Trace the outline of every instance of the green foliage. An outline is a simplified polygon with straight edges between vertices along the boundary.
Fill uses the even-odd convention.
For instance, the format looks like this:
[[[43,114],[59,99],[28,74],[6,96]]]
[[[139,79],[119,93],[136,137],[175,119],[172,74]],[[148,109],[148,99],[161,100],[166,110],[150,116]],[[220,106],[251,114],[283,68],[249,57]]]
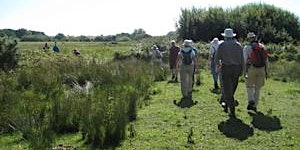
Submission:
[[[299,62],[295,61],[280,60],[280,61],[275,62],[271,64],[270,69],[270,76],[275,79],[278,80],[286,82],[294,81],[299,83],[300,81],[299,77],[300,71],[300,67]]]
[[[21,41],[26,41],[37,42],[50,41],[50,38],[49,37],[45,35],[40,34],[38,35],[26,35],[21,37]]]
[[[108,62],[103,61],[99,63],[98,58],[82,57],[76,57],[64,54],[46,53],[37,49],[27,50],[24,48],[22,55],[22,64],[13,74],[5,73],[0,75],[0,107],[2,110],[0,120],[0,127],[1,131],[8,129],[7,125],[21,133],[22,137],[31,144],[28,145],[33,149],[43,149],[51,147],[56,133],[65,133],[81,131],[86,142],[97,147],[103,147],[118,144],[125,138],[126,125],[137,117],[137,109],[145,103],[144,99],[148,98],[150,93],[149,91],[154,80],[154,75],[150,64],[141,60],[131,59]],[[86,87],[89,81],[90,86]]]
[[[16,40],[12,40],[6,37],[0,37],[0,71],[8,71],[15,68],[17,66],[18,62],[18,53],[17,42]]]
[[[261,4],[251,3],[243,6],[228,10],[224,10],[218,7],[206,9],[198,9],[194,7],[191,9],[182,9],[180,17],[178,24],[178,28],[179,38],[184,39],[192,39],[195,41],[203,40],[201,41],[209,41],[215,37],[221,38],[220,33],[222,33],[226,27],[232,27],[237,34],[237,38],[242,38],[243,39],[246,37],[247,33],[251,31],[256,33],[263,42],[267,43],[271,42],[274,43],[278,43],[287,42],[300,39],[300,35],[299,28],[300,26],[299,19],[296,15],[289,12],[276,7],[272,5],[265,4]]]

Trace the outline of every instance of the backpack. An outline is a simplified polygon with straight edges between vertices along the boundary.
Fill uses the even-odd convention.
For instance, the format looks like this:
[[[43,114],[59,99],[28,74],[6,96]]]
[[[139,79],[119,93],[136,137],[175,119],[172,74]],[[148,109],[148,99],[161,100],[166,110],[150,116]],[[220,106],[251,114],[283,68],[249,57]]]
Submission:
[[[182,63],[186,65],[188,65],[192,64],[193,61],[192,58],[191,54],[193,50],[191,49],[187,52],[183,52],[185,51],[181,50],[182,58]]]
[[[268,57],[268,53],[267,52],[261,44],[256,44],[252,46],[252,50],[253,50],[250,55],[250,62],[253,66],[258,68],[263,67],[267,66],[266,65],[266,61]]]
[[[159,59],[162,58],[162,55],[160,51],[159,50],[155,50],[155,57]]]

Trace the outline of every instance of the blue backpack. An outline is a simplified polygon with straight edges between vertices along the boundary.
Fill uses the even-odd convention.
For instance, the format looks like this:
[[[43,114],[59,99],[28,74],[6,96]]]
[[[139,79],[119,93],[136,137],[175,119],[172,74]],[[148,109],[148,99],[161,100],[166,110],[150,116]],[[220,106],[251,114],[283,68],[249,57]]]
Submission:
[[[182,59],[182,63],[186,65],[188,65],[192,64],[193,60],[192,59],[192,54],[191,56],[193,49],[190,49],[190,50],[186,52],[182,50],[181,49]]]
[[[59,49],[57,45],[56,44],[53,48],[54,53],[55,52],[59,52]]]

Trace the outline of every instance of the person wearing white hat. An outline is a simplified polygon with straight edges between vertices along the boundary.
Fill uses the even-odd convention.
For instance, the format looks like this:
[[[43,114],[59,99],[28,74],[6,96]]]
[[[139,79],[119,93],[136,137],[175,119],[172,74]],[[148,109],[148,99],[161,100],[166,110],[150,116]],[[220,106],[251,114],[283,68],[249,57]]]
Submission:
[[[189,107],[195,104],[192,99],[193,77],[194,73],[199,71],[198,70],[196,63],[197,62],[195,53],[192,46],[193,41],[191,40],[184,40],[183,46],[179,53],[178,54],[176,64],[176,73],[180,72],[181,89],[182,95],[183,96],[181,100],[177,105],[181,107]]]
[[[180,50],[180,49],[176,44],[175,40],[172,40],[171,42],[171,46],[169,50],[169,64],[172,75],[172,81],[177,82],[178,82],[177,74],[178,75],[176,72],[176,62],[177,56]]]
[[[223,100],[224,101],[222,104],[223,107],[225,112],[227,112],[229,107],[230,112],[229,115],[231,117],[235,117],[235,101],[234,96],[238,83],[239,76],[242,75],[243,71],[244,63],[243,54],[243,50],[240,44],[234,38],[236,35],[233,31],[232,29],[228,28],[223,31],[225,32],[220,35],[224,36],[224,40],[225,41],[220,44],[216,53],[215,60],[214,60],[217,65],[218,70],[219,69],[221,68],[221,72],[223,89],[222,88]]]
[[[215,55],[219,46],[219,40],[218,38],[214,38],[211,42],[209,54],[209,58],[211,70],[212,76],[213,74],[214,86],[214,90],[212,91],[215,91],[219,89],[218,82],[219,72],[217,72],[216,67],[216,65],[214,61]]]
[[[263,44],[259,43],[256,36],[253,32],[249,32],[247,35],[248,40],[249,39],[250,43],[245,46],[243,52],[244,50],[244,54],[245,72],[246,84],[248,99],[248,103],[247,110],[252,110],[256,112],[260,94],[260,90],[264,85],[267,72],[266,72],[268,64],[268,53]],[[261,55],[259,54],[261,51]]]

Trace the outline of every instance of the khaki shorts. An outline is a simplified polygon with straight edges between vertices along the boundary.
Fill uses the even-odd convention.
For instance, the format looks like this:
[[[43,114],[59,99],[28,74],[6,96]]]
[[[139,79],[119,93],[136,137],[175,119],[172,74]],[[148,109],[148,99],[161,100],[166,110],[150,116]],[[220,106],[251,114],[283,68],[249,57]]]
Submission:
[[[265,69],[264,67],[258,68],[256,68],[252,66],[250,66],[250,68],[248,70],[248,78],[246,80],[246,86],[249,87],[253,86],[257,87],[261,87],[264,86],[265,82],[265,75],[266,77]]]

